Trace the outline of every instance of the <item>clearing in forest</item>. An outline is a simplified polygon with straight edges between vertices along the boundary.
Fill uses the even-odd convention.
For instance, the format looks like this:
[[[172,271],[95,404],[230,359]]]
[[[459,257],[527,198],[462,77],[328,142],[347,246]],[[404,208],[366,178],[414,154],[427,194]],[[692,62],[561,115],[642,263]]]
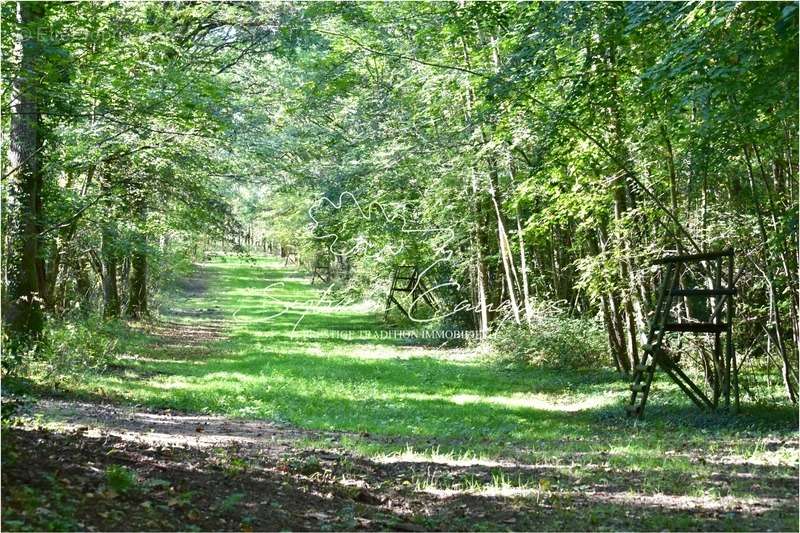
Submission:
[[[702,414],[659,381],[645,420],[634,421],[624,418],[625,384],[608,371],[574,372],[537,369],[502,369],[488,363],[467,346],[444,347],[391,336],[378,315],[360,306],[332,306],[306,276],[270,258],[219,257],[201,267],[155,324],[130,333],[123,358],[109,371],[61,385],[61,395],[32,402],[16,397],[18,418],[4,432],[3,487],[26,487],[3,493],[3,524],[11,530],[23,524],[44,529],[428,529],[513,530],[546,529],[797,530],[798,466],[795,416],[788,410],[749,407],[744,415]]]

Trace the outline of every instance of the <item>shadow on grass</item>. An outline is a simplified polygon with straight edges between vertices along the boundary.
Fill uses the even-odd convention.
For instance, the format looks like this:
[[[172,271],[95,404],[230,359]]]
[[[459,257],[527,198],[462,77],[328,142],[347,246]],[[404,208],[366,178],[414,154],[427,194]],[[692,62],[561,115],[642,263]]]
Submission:
[[[167,408],[287,421],[306,428],[360,432],[411,439],[423,438],[455,450],[478,449],[490,453],[537,453],[538,448],[556,454],[630,445],[644,449],[660,445],[657,438],[673,444],[686,432],[701,438],[735,439],[735,432],[749,429],[789,432],[796,430],[796,416],[787,407],[736,417],[698,412],[660,380],[643,422],[625,419],[621,406],[627,396],[625,383],[609,370],[576,372],[559,369],[517,369],[505,371],[473,361],[449,360],[441,350],[416,349],[407,357],[373,358],[373,354],[405,349],[400,339],[373,336],[366,339],[331,337],[319,332],[381,331],[375,316],[346,308],[330,314],[309,311],[292,334],[301,312],[296,310],[265,321],[264,313],[277,314],[284,306],[252,292],[291,275],[291,270],[274,268],[274,262],[264,261],[254,266],[220,262],[204,268],[209,284],[208,292],[187,302],[189,307],[206,308],[217,305],[228,326],[226,338],[180,349],[174,345],[158,348],[139,346],[141,360],[125,360],[123,370],[70,386],[75,392],[99,392],[101,397]],[[287,301],[318,298],[319,290],[300,280],[284,287]],[[198,316],[185,327],[205,328],[206,317]],[[638,442],[631,442],[634,436],[644,437]]]

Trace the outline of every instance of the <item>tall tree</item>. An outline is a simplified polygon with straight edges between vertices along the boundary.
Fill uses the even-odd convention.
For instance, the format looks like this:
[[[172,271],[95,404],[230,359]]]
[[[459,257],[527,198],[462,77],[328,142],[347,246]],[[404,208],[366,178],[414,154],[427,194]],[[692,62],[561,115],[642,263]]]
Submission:
[[[36,339],[41,333],[43,325],[42,303],[37,264],[39,257],[39,236],[42,183],[39,101],[41,92],[39,82],[44,54],[38,36],[44,16],[44,5],[39,2],[16,2],[17,29],[15,38],[14,55],[17,67],[12,84],[12,111],[9,140],[8,213],[6,229],[6,279],[4,319],[7,327],[12,349]]]

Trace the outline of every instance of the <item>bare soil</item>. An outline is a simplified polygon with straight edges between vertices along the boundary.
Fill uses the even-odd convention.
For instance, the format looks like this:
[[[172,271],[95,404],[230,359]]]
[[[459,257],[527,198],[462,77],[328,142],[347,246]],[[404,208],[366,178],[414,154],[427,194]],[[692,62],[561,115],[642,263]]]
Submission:
[[[336,445],[345,433],[312,431],[266,422],[53,399],[20,404],[18,423],[3,431],[3,505],[15,510],[4,518],[4,527],[12,531],[16,522],[8,516],[45,518],[68,509],[75,520],[72,529],[100,530],[401,530],[528,530],[649,529],[681,518],[682,529],[723,530],[759,530],[786,523],[796,514],[796,470],[778,479],[765,465],[761,484],[749,465],[741,470],[730,464],[713,481],[721,487],[749,484],[753,498],[688,496],[679,493],[682,479],[665,479],[663,484],[676,490],[647,495],[648,475],[644,472],[618,470],[602,464],[580,467],[592,471],[593,482],[551,465],[517,464],[508,462],[408,460],[401,456],[382,460],[357,456]],[[135,473],[135,486],[121,493],[109,487],[106,475],[110,465],[123,465]],[[527,480],[522,490],[470,491],[469,486],[490,486],[498,474],[507,479]],[[305,449],[298,441],[310,439],[331,443],[324,449]],[[49,498],[32,502],[29,494],[16,489],[25,486]],[[796,447],[796,443],[781,442],[774,445]],[[46,427],[36,420],[48,420]]]

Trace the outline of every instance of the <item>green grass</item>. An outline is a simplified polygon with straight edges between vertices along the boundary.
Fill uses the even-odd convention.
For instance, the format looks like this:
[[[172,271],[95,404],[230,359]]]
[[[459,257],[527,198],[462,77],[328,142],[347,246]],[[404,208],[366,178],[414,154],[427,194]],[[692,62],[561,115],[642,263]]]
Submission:
[[[310,286],[308,279],[268,258],[249,263],[231,257],[202,265],[210,283],[207,293],[174,302],[179,311],[165,319],[206,326],[209,317],[223,322],[227,338],[192,347],[140,335],[129,338],[121,369],[68,383],[68,392],[157,407],[279,421],[306,428],[349,432],[337,444],[371,456],[402,454],[424,457],[512,460],[555,467],[604,465],[630,473],[650,471],[649,492],[702,493],[723,458],[737,460],[739,470],[777,476],[789,475],[798,458],[784,448],[773,452],[764,447],[765,439],[797,439],[797,415],[793,408],[750,407],[739,416],[699,412],[661,378],[657,383],[644,421],[627,420],[621,411],[627,385],[606,369],[582,372],[534,369],[497,369],[466,350],[410,346],[408,342],[379,335],[388,330],[378,315],[354,306],[333,308],[320,301],[320,289]],[[749,481],[720,488],[724,494],[747,495]],[[188,316],[187,310],[202,313],[210,309],[208,316]],[[571,475],[595,475],[586,468]],[[324,446],[326,442],[306,441],[307,446]],[[361,335],[362,330],[379,334]]]

